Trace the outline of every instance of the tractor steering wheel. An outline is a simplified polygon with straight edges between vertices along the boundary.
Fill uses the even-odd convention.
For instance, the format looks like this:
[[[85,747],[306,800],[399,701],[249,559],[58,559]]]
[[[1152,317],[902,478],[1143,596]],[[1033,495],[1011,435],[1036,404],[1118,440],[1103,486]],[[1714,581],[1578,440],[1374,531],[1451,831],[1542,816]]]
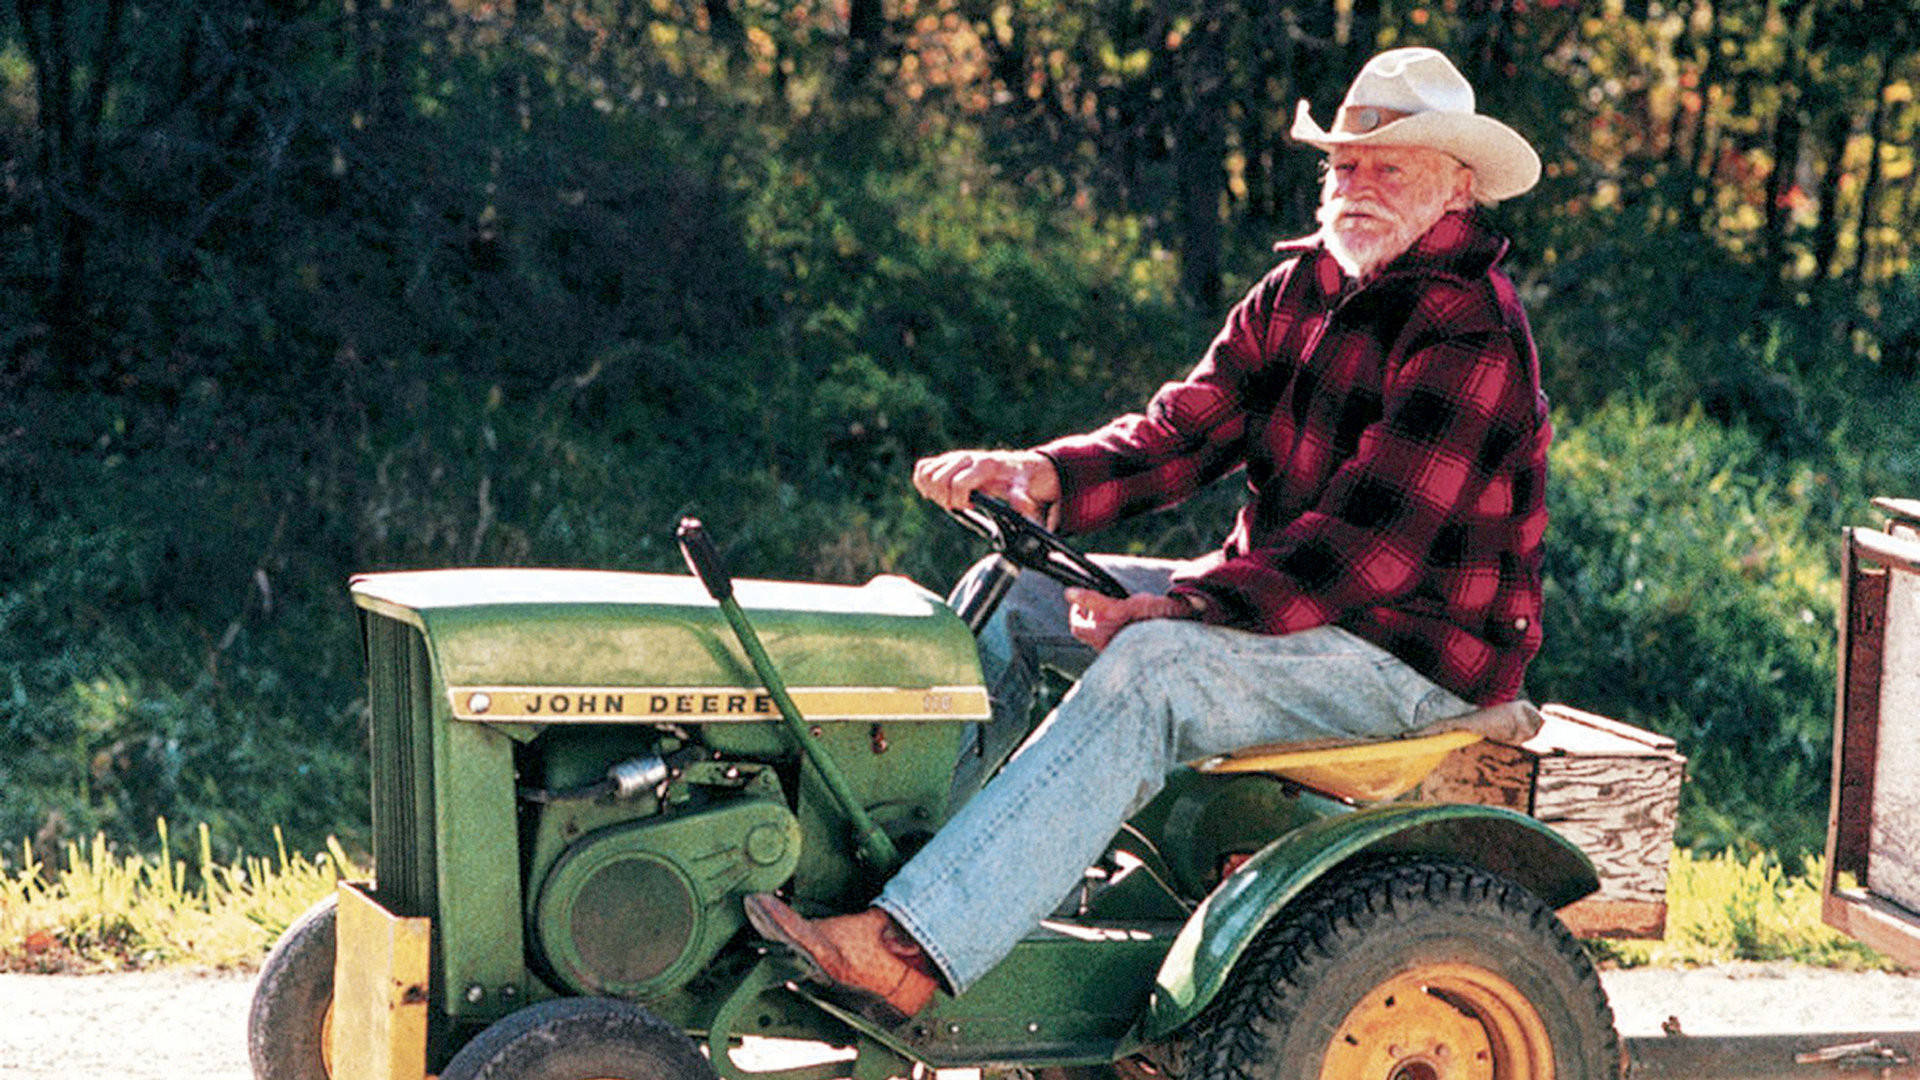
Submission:
[[[966,527],[988,540],[993,550],[1019,566],[1035,570],[1065,585],[1090,589],[1116,599],[1125,599],[1130,591],[1110,574],[1049,530],[1024,516],[1003,500],[974,491],[970,494],[971,508],[950,511]]]

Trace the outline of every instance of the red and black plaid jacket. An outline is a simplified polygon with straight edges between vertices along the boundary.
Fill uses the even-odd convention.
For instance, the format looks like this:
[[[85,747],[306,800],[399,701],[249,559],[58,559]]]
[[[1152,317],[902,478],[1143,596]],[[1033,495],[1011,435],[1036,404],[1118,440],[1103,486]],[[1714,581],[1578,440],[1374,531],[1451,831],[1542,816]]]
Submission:
[[[1551,430],[1530,331],[1510,280],[1496,268],[1507,243],[1464,213],[1452,213],[1362,287],[1355,287],[1313,239],[1280,245],[1298,255],[1279,265],[1236,306],[1202,360],[1184,380],[1162,386],[1142,413],[1122,417],[1093,432],[1037,447],[1056,463],[1063,487],[1059,523],[1063,532],[1086,532],[1138,511],[1171,506],[1236,467],[1245,466],[1250,495],[1223,547],[1176,575],[1175,593],[1204,592],[1212,621],[1277,635],[1335,623],[1377,644],[1464,699],[1483,706],[1515,698],[1541,641],[1541,542],[1547,519],[1543,498]]]

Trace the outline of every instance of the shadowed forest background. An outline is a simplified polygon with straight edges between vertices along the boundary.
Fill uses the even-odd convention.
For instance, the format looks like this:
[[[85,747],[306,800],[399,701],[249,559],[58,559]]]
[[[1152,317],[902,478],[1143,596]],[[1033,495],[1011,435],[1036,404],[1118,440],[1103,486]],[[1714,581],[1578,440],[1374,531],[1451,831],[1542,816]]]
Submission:
[[[1507,264],[1530,306],[1556,416],[1546,644],[1529,691],[1673,734],[1692,760],[1681,842],[1804,855],[1824,834],[1839,526],[1872,521],[1870,494],[1920,495],[1919,3],[1854,0],[1434,0],[520,0],[11,0],[0,14],[0,793],[0,844],[105,833],[132,848],[153,844],[156,817],[210,822],[225,849],[364,835],[366,783],[361,656],[344,584],[352,571],[468,563],[680,570],[670,525],[689,510],[708,520],[736,574],[852,582],[895,571],[942,590],[977,552],[970,538],[912,496],[911,460],[956,445],[1021,445],[1129,410],[1198,356],[1230,302],[1270,266],[1272,241],[1310,231],[1318,156],[1283,138],[1299,97],[1326,119],[1364,58],[1383,46],[1426,43],[1448,51],[1480,91],[1480,107],[1529,135],[1547,163],[1541,187],[1492,214],[1515,242]],[[1191,555],[1219,540],[1236,496],[1232,481],[1176,510],[1091,540],[1099,548]]]

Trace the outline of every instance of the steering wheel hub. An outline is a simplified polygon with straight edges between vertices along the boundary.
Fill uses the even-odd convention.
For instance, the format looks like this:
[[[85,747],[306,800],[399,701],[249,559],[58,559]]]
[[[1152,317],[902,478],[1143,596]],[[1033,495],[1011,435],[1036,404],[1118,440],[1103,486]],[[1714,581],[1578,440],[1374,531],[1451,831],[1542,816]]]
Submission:
[[[1069,587],[1086,588],[1117,599],[1127,598],[1129,590],[1104,569],[1049,530],[1025,516],[1003,500],[974,491],[971,495],[971,509],[953,511],[954,516],[964,525],[988,540],[993,550],[1023,568],[1035,570]]]

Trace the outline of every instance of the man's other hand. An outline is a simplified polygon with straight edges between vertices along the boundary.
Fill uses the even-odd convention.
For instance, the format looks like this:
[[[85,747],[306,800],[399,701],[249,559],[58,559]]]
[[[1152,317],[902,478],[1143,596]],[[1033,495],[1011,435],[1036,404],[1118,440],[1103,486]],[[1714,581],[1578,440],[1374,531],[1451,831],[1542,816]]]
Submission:
[[[1032,520],[1043,521],[1047,510],[1060,496],[1059,477],[1050,459],[1031,451],[956,450],[917,461],[912,478],[916,489],[927,499],[948,510],[968,508],[971,493],[976,490],[1004,500]]]
[[[1084,588],[1067,588],[1065,595],[1070,605],[1070,627],[1075,637],[1097,651],[1102,650],[1123,627],[1135,621],[1160,618],[1192,619],[1199,615],[1200,610],[1193,602],[1178,596],[1138,594],[1118,600]]]

